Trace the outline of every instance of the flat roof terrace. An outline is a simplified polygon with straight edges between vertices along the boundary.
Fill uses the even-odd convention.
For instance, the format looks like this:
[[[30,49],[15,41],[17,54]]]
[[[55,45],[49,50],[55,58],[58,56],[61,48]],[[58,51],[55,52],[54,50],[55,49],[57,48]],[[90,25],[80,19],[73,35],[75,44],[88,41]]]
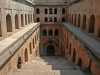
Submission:
[[[92,53],[96,55],[95,56],[99,59],[100,59],[100,42],[96,40],[90,36],[80,30],[76,27],[75,28],[72,24],[68,23],[63,23],[63,25],[76,37],[82,44],[83,42],[83,46],[84,45],[90,50],[91,50]]]

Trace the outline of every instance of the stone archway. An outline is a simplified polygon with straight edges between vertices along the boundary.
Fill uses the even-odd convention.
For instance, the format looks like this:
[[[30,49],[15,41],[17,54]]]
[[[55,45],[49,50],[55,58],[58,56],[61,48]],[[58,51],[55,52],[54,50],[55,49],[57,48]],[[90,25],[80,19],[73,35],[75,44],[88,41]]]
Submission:
[[[75,62],[76,60],[76,51],[74,47],[73,53],[73,57],[72,61]]]
[[[25,62],[29,61],[28,60],[28,52],[26,47],[24,55],[25,59]]]
[[[53,45],[48,45],[46,49],[46,55],[49,56],[54,56],[55,54],[55,49]]]
[[[79,58],[78,63],[78,64],[81,68],[82,64],[82,60],[83,59]]]
[[[21,69],[22,65],[22,61],[21,57],[18,58],[17,67],[19,69]]]

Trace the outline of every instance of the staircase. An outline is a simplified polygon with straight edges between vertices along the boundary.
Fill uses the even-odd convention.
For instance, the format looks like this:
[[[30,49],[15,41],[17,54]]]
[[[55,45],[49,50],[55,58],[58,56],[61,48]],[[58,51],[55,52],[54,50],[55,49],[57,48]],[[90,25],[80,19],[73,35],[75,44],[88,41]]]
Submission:
[[[45,56],[47,57],[37,57],[33,60],[30,62],[25,63],[22,67],[22,69],[13,70],[7,75],[88,75],[90,74],[86,74],[80,70],[78,66],[72,63],[70,63],[66,60],[61,57],[49,57]]]

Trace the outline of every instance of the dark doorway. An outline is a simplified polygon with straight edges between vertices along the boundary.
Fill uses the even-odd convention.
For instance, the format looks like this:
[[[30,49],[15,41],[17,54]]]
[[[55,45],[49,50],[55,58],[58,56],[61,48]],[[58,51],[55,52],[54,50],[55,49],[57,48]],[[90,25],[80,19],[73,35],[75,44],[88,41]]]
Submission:
[[[100,37],[100,28],[99,30],[99,39]]]
[[[76,52],[74,47],[73,54],[73,62],[75,62],[76,58]]]
[[[25,55],[24,53],[25,58],[25,62],[29,61],[28,60],[28,52],[26,47],[25,51]]]
[[[17,66],[18,69],[21,69],[22,65],[22,61],[20,56],[18,59]]]
[[[84,15],[83,18],[82,29],[86,29],[86,15]]]
[[[95,23],[95,16],[93,14],[90,18],[90,26],[89,31],[90,33],[94,33],[94,29]]]
[[[49,56],[54,56],[55,54],[55,50],[54,46],[50,45],[49,45],[46,50],[46,55]]]
[[[79,58],[78,64],[81,68],[82,64],[82,60],[83,59]]]

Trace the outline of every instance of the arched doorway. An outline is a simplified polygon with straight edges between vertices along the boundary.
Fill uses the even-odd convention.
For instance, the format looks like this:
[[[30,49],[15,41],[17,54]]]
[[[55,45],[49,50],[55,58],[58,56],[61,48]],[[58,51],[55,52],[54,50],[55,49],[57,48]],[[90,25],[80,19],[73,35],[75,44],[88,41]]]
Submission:
[[[73,60],[71,61],[75,62],[76,58],[76,52],[74,47],[73,54]]]
[[[82,60],[83,59],[79,58],[78,64],[81,68],[82,64]]]
[[[17,66],[18,69],[21,69],[22,65],[22,61],[20,56],[18,59]]]
[[[80,27],[80,13],[78,16],[78,27]]]
[[[55,54],[55,50],[54,46],[50,45],[48,45],[46,51],[46,55],[49,56],[54,56]]]
[[[22,15],[21,13],[21,25],[23,28],[24,24],[23,13]]]
[[[16,13],[15,18],[15,28],[18,29],[19,29],[19,24],[18,15]]]
[[[89,33],[94,33],[94,29],[95,23],[95,17],[96,16],[92,15],[91,14],[90,21]]]
[[[76,24],[76,15],[75,13],[74,24],[75,26]]]
[[[99,39],[100,37],[100,28],[99,30]]]
[[[86,15],[84,15],[83,18],[82,29],[86,29]]]
[[[11,16],[8,14],[6,17],[6,22],[7,28],[7,32],[12,32],[12,23]]]
[[[27,25],[27,15],[25,13],[25,25]]]
[[[24,55],[25,59],[25,62],[29,61],[28,60],[28,52],[26,47]]]

